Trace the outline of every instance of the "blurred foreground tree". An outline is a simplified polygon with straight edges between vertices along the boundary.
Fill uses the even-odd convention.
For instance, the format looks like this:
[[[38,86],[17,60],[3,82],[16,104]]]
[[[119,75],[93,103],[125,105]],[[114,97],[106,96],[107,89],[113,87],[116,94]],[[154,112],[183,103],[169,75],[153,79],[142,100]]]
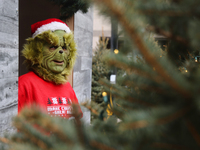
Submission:
[[[117,55],[112,54],[107,57],[107,61],[110,66],[115,66],[125,71],[123,75],[117,77],[117,84],[112,85],[112,91],[115,98],[116,105],[112,110],[116,116],[103,121],[98,119],[90,126],[83,126],[79,120],[74,124],[69,121],[65,121],[59,118],[51,118],[43,114],[33,110],[29,110],[16,118],[14,124],[20,131],[13,136],[13,140],[5,141],[10,143],[10,148],[15,150],[20,149],[32,150],[41,149],[45,150],[49,149],[64,150],[62,149],[93,150],[91,149],[111,150],[200,150],[200,76],[199,63],[194,61],[195,56],[199,54],[200,42],[200,1],[192,0],[95,0],[91,1],[98,5],[102,13],[118,22],[121,27],[124,38],[124,46]],[[151,36],[153,32],[165,36],[170,41],[165,51],[166,55],[163,57],[163,52]],[[32,124],[36,124],[50,131],[51,135],[45,135],[40,133],[32,127]],[[111,86],[109,80],[102,80],[101,82],[109,92]],[[140,52],[140,61],[136,61],[134,51]],[[98,115],[98,111],[93,109],[91,106],[87,106],[94,114]],[[115,118],[120,118],[121,122],[117,122]]]

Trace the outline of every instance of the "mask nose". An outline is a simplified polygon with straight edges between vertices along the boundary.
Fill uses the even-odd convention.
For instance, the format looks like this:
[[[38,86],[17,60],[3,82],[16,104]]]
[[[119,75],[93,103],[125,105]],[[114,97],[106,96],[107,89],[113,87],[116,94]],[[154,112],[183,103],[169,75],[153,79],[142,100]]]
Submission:
[[[63,50],[60,50],[59,53],[62,54],[63,52]]]

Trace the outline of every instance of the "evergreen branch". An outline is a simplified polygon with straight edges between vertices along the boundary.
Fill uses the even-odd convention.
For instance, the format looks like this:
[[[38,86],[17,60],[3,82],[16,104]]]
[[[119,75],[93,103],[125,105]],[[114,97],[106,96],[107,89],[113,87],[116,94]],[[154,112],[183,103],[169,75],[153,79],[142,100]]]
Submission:
[[[99,114],[96,110],[91,107],[92,106],[87,105],[87,102],[79,104],[87,108],[88,109],[93,113],[98,116]]]
[[[112,89],[113,88],[112,92],[113,91],[112,93],[114,94],[116,98],[123,98],[123,100],[128,101],[130,102],[139,104],[143,106],[150,107],[154,106],[153,104],[143,101],[139,99],[133,98],[134,97],[130,94],[133,94],[125,90],[125,92],[123,87],[118,88],[120,87],[116,86],[113,85]],[[101,81],[100,79],[100,83],[103,85],[109,87],[110,85],[111,87],[110,82],[106,82],[106,81],[102,79]],[[126,93],[126,95],[121,95],[121,93]]]
[[[102,143],[100,143],[96,141],[90,141],[90,145],[93,147],[103,150],[117,150],[113,148],[106,145]]]
[[[152,83],[150,87],[150,84],[143,84],[139,83],[139,86],[137,82],[138,81],[136,81],[128,76],[129,77],[124,77],[122,81],[121,79],[121,82],[119,83],[121,83],[125,86],[130,87],[134,87],[134,90],[137,91],[139,90],[148,91],[150,92],[153,91],[159,94],[163,94],[168,95],[168,92],[170,91],[163,89],[165,88],[161,86],[163,85],[159,85],[159,86],[156,84],[155,83],[153,87]],[[140,77],[142,76],[141,74]],[[135,72],[134,73],[135,75]]]
[[[130,98],[125,98],[125,100],[126,100],[133,103],[139,104],[143,106],[150,107],[155,106],[153,104],[146,102],[142,100],[133,98],[134,97],[128,97]],[[119,92],[119,91],[118,90],[118,92]]]
[[[183,150],[191,150],[191,148],[187,148],[184,146],[172,144],[166,143],[154,143],[153,142],[152,147],[160,148],[169,149]]]
[[[158,27],[153,26],[149,26],[148,25],[147,30],[155,32],[164,36],[169,39],[172,39],[176,41],[184,44],[186,45],[190,44],[187,42],[189,41],[185,39],[180,36],[176,36],[169,32],[163,30]]]
[[[128,112],[127,111],[127,107],[124,108],[123,106],[118,104],[119,103],[114,103],[118,106],[116,107],[120,107],[123,111],[120,111],[114,107],[114,109],[113,107],[111,111],[118,117],[116,118],[118,118],[122,120],[123,120],[124,113]]]
[[[186,121],[186,125],[188,129],[192,135],[198,146],[200,147],[200,136],[195,128],[189,120],[190,119],[185,119]]]
[[[161,125],[166,124],[181,117],[185,114],[191,109],[190,107],[186,107],[186,108],[180,110],[176,112],[171,115],[168,116],[164,118],[158,119],[157,120],[155,123],[157,125]],[[122,130],[126,130],[135,129],[145,128],[151,125],[151,123],[150,123],[146,120],[141,120],[137,121],[128,123],[124,123],[120,125],[122,126],[120,127]]]
[[[134,1],[129,1],[125,0],[124,3],[132,9],[133,7],[134,9],[135,3],[134,5]]]
[[[176,112],[168,116],[161,119],[158,119],[157,124],[161,124],[159,125],[164,124],[165,124],[170,122],[176,119],[181,117],[187,113],[187,112],[192,108],[188,106],[184,108],[179,110]]]
[[[1,137],[0,136],[0,141],[6,144],[9,144],[10,142],[7,138]]]
[[[36,145],[40,148],[45,150],[49,150],[49,148],[47,144],[43,141],[39,139],[36,137],[32,136],[32,134],[30,133],[27,132],[29,131],[26,131],[27,137],[28,138]]]
[[[124,28],[125,30],[129,35],[131,39],[135,44],[138,48],[139,50],[142,54],[145,60],[153,67],[155,67],[155,68],[159,75],[161,75],[165,81],[167,83],[176,91],[181,94],[184,98],[188,98],[191,97],[191,94],[185,89],[181,87],[180,86],[174,79],[170,77],[166,71],[155,58],[150,52],[148,48],[145,45],[142,39],[137,32],[136,28],[135,28],[125,16],[125,12],[124,8],[120,7],[118,6],[120,5],[115,5],[113,1],[111,0],[92,0],[95,2],[99,3],[101,6],[102,2],[109,10],[109,12],[113,12],[112,13],[118,20]]]
[[[177,11],[167,10],[161,11],[163,10],[156,10],[150,9],[148,10],[138,10],[139,13],[146,15],[152,15],[159,14],[161,16],[169,16],[173,17],[186,16],[190,16],[191,15],[190,11],[183,11],[185,12],[181,11],[179,11],[175,10]]]
[[[119,61],[115,59],[109,59],[108,61],[110,65],[115,65],[119,68],[120,68],[124,70],[129,74],[131,74],[133,71],[135,75],[136,74],[137,74],[141,76],[152,80],[158,83],[161,83],[162,81],[162,80],[158,75],[157,77],[154,73],[154,75],[150,75],[150,74],[140,69],[133,66],[131,66],[127,64],[122,61]]]
[[[200,18],[199,12],[194,12],[193,9],[194,11],[194,7],[192,10],[185,11],[171,10],[162,10],[164,11],[160,10],[154,10],[156,9],[152,10],[154,9],[144,10],[138,10],[138,12],[144,15],[155,15],[159,14],[160,16],[175,17],[183,17],[181,16],[187,17],[185,16],[190,17],[194,17],[194,16],[198,18]],[[200,4],[196,4],[197,6]]]
[[[124,109],[123,110],[125,114],[126,110],[129,110],[127,109],[132,110],[133,108],[133,106],[128,103],[124,103],[123,101],[124,101],[124,99],[120,99],[117,97],[115,97],[115,99],[119,104],[120,102],[119,101],[123,102],[123,103],[121,103],[122,108],[126,108]],[[147,103],[145,103],[145,102],[141,100],[135,101],[135,99],[132,101],[130,102],[133,103],[135,105],[139,106],[143,107],[141,106],[148,108],[155,106],[154,105]],[[116,108],[112,108],[113,113],[115,110],[114,109]],[[129,102],[131,101],[127,101]],[[116,114],[115,112],[114,114]]]
[[[51,117],[46,115],[47,114],[42,114],[38,108],[37,107],[33,107],[33,109],[24,109],[21,113],[20,115],[15,118],[14,124],[19,130],[20,131],[26,133],[27,131],[30,135],[32,134],[28,132],[30,132],[29,129],[25,129],[28,127],[28,122],[36,125],[37,124],[39,126],[35,126],[36,128],[33,128],[31,125],[32,131],[33,129],[36,134],[40,129],[40,132],[42,132],[41,136],[47,135],[51,132],[55,135],[61,140],[68,144],[72,144],[72,140],[65,134],[63,133],[62,128],[61,128],[56,124],[54,122]],[[37,128],[37,130],[35,129]],[[27,121],[24,121],[25,120]]]
[[[59,128],[59,127],[54,124],[56,123],[50,122],[52,123],[46,126],[52,131],[53,135],[54,134],[60,139],[67,143],[68,144],[73,144],[72,140],[65,134],[63,133],[62,128]]]
[[[168,95],[169,91],[170,90],[165,90],[165,89],[161,87],[151,86],[153,85],[150,86],[149,84],[145,84],[137,85],[136,82],[132,81],[126,80],[123,84],[129,87],[131,87],[131,86],[135,88],[135,92],[137,90],[141,90],[149,92],[153,91],[154,92],[158,93],[159,94],[163,94]]]
[[[138,129],[147,127],[149,124],[149,122],[145,120],[139,120],[141,121],[137,121],[129,123],[122,123],[120,128],[123,130]]]
[[[14,122],[14,124],[20,132],[23,132],[25,137],[28,139],[30,139],[30,141],[39,147],[45,150],[48,150],[49,149],[49,145],[48,147],[47,143],[44,143],[47,141],[43,141],[44,139],[43,137],[41,140],[41,136],[42,137],[45,135],[39,134],[40,132],[36,130],[33,126],[27,123],[27,122],[20,118],[18,118],[18,120]],[[39,135],[40,137],[39,139],[36,135]],[[52,145],[49,143],[48,143],[48,144]],[[18,139],[21,140],[23,139]]]
[[[78,109],[77,105],[74,104],[73,107],[73,114],[75,118],[76,121],[75,126],[77,131],[77,135],[80,142],[83,147],[86,147],[86,136],[85,138],[84,133],[82,129],[82,124],[80,120],[80,114],[78,113]]]
[[[145,84],[141,85],[137,88],[144,90],[145,91],[150,91],[148,92],[155,91],[157,93],[162,94],[160,93],[167,95],[169,91],[167,91],[163,89],[162,89],[159,87],[155,87],[147,85],[143,85]]]

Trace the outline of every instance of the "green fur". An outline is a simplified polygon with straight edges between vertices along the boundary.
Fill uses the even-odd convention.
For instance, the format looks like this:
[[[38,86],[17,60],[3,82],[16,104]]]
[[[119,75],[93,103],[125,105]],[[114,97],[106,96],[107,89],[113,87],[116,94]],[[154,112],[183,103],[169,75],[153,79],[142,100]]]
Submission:
[[[69,51],[69,54],[67,58],[67,62],[68,62],[66,67],[61,73],[57,74],[52,72],[48,70],[42,66],[43,56],[43,50],[44,44],[57,45],[58,45],[59,40],[57,36],[52,33],[54,32],[48,31],[43,32],[43,33],[38,35],[34,38],[29,38],[28,37],[27,42],[24,46],[24,48],[22,51],[23,56],[26,58],[25,62],[30,70],[32,70],[41,77],[45,80],[52,82],[53,82],[56,84],[63,84],[67,82],[67,77],[70,73],[74,65],[76,57],[76,45],[72,33],[67,34],[67,32],[64,36],[64,38],[65,44],[66,44]]]

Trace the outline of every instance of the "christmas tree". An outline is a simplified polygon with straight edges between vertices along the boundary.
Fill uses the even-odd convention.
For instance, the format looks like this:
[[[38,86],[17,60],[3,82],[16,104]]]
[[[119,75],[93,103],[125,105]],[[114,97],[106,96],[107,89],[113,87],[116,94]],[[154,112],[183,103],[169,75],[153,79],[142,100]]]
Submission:
[[[92,61],[92,93],[91,97],[92,101],[96,102],[97,103],[101,103],[103,102],[103,98],[102,94],[104,91],[103,84],[102,86],[99,82],[101,78],[109,79],[111,72],[106,63],[104,59],[104,58],[110,51],[111,50],[107,49],[108,39],[103,36],[102,39],[99,39],[99,43],[98,43],[95,51],[94,52],[93,58]]]
[[[110,17],[116,21],[120,26],[124,39],[124,44],[117,55],[111,53],[107,58],[108,64],[124,70],[124,72],[121,76],[117,76],[117,83],[112,86],[108,80],[101,80],[105,90],[109,91],[111,86],[115,104],[112,110],[115,115],[104,121],[96,119],[91,126],[84,126],[76,116],[76,111],[74,111],[75,119],[75,123],[59,118],[52,118],[47,115],[32,109],[24,110],[21,115],[15,118],[14,124],[19,131],[10,140],[6,139],[1,139],[4,143],[9,143],[10,148],[16,150],[20,149],[33,150],[40,149],[45,150],[50,149],[54,150],[72,149],[97,150],[95,149],[108,150],[195,150],[200,149],[200,123],[199,119],[200,113],[200,73],[198,59],[200,43],[200,31],[199,27],[200,23],[200,1],[192,0],[93,0],[94,3],[98,5],[101,11],[106,17]],[[155,34],[164,35],[168,40],[167,48],[163,51],[160,46],[156,43],[153,36]],[[98,111],[91,107],[87,106],[94,114],[98,115]],[[35,124],[42,129],[43,133],[39,132],[34,126]],[[133,54],[136,50],[141,54],[137,57]],[[116,118],[121,120],[119,123]]]
[[[92,83],[91,102],[91,106],[89,106],[94,108],[92,109],[98,109],[99,113],[105,110],[106,109],[107,101],[105,101],[105,99],[103,95],[103,93],[106,93],[103,85],[101,83],[100,85],[100,80],[104,78],[105,79],[109,80],[111,74],[111,70],[106,63],[105,59],[104,58],[110,53],[110,49],[107,49],[107,47],[109,39],[105,37],[104,38],[104,33],[103,36],[99,39],[99,43],[97,43],[96,49],[94,52],[94,54],[92,60]],[[94,114],[91,114],[91,120],[92,122],[95,118],[99,118],[99,116]],[[107,99],[108,101],[108,98]]]

